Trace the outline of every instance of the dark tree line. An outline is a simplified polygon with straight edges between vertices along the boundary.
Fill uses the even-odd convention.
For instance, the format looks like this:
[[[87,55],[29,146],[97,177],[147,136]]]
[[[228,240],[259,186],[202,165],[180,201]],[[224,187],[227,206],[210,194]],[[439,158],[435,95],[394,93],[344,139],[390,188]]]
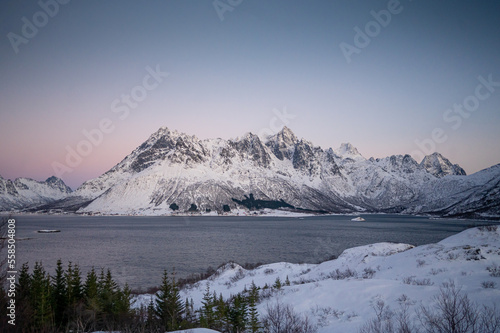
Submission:
[[[278,280],[272,287],[258,288],[254,283],[242,292],[224,299],[222,295],[211,292],[208,286],[203,297],[201,308],[195,309],[192,299],[181,299],[179,282],[175,277],[175,272],[171,273],[164,271],[159,289],[148,305],[135,309],[131,308],[131,291],[127,284],[122,289],[113,278],[110,270],[101,269],[97,272],[93,267],[83,278],[79,266],[70,262],[65,268],[59,259],[53,275],[48,274],[41,263],[36,262],[31,272],[28,264],[24,264],[19,271],[15,290],[16,310],[16,326],[9,325],[6,320],[6,306],[2,308],[2,321],[0,321],[0,332],[89,332],[96,331],[147,332],[162,332],[201,327],[209,328],[224,332],[252,332],[269,332],[259,319],[257,305],[268,289],[280,289],[282,285]],[[3,287],[0,294],[2,305],[8,304],[7,293]]]
[[[65,269],[59,259],[53,276],[49,275],[43,267],[42,263],[36,263],[31,273],[27,264],[23,264],[18,274],[18,280],[15,293],[16,309],[16,325],[14,326],[3,323],[3,331],[24,332],[66,332],[70,331],[79,332],[102,329],[111,330],[126,326],[132,318],[132,312],[130,308],[131,295],[129,287],[120,288],[113,278],[110,271],[101,270],[98,275],[93,267],[84,280],[81,273],[79,266],[71,263]]]

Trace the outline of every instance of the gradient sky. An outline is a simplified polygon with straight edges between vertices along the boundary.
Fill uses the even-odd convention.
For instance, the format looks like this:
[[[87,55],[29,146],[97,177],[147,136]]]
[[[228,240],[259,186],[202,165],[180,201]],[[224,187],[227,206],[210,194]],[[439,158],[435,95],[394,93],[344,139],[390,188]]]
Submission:
[[[75,167],[61,177],[72,188],[107,171],[163,125],[202,138],[235,138],[247,132],[260,133],[284,124],[276,115],[276,110],[296,116],[285,121],[296,134],[324,148],[337,147],[343,142],[351,142],[366,158],[411,153],[420,161],[419,147],[414,141],[432,140],[434,147],[429,146],[472,173],[500,162],[500,86],[479,89],[483,98],[467,118],[456,113],[445,113],[456,104],[473,102],[479,76],[500,83],[500,1],[402,1],[386,26],[371,32],[370,43],[352,56],[349,64],[340,47],[341,42],[355,46],[355,28],[375,27],[371,13],[387,9],[390,1],[298,1],[230,0],[233,6],[220,17],[211,1],[179,0],[161,1],[73,0],[61,6],[53,17],[38,13],[43,10],[36,1],[4,0],[0,6],[0,173],[4,178],[29,177],[41,181],[54,174],[53,162],[65,163],[68,145],[74,149],[85,137],[81,131],[97,128],[101,119],[110,118],[114,129]],[[123,119],[113,112],[112,103],[142,84],[148,68],[157,68],[170,74]],[[25,21],[39,22],[38,32],[18,45],[17,54],[8,36],[10,32],[22,37]],[[447,140],[433,140],[431,132],[440,127]],[[443,115],[454,116],[453,121],[444,121]],[[47,4],[56,0],[40,0]]]

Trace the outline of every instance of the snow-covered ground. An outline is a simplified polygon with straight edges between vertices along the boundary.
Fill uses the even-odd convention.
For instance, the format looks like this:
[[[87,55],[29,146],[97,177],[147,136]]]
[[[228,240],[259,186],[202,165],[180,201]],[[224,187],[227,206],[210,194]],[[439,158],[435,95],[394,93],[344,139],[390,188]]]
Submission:
[[[193,298],[195,308],[200,308],[202,296],[208,284],[211,292],[221,293],[225,298],[242,291],[253,282],[259,287],[272,286],[278,277],[283,284],[288,277],[291,284],[279,290],[272,291],[270,296],[260,303],[258,309],[261,315],[265,315],[268,304],[274,304],[278,301],[292,306],[296,312],[306,315],[318,325],[318,332],[357,332],[366,321],[375,316],[372,305],[381,300],[393,310],[399,309],[398,300],[406,294],[412,309],[416,309],[423,305],[430,306],[443,283],[453,281],[472,301],[483,305],[500,307],[500,277],[492,276],[490,270],[495,266],[500,272],[500,228],[482,228],[469,229],[435,244],[414,247],[407,244],[379,243],[345,250],[337,259],[317,264],[292,264],[284,262],[264,265],[252,270],[246,270],[236,264],[227,264],[219,269],[215,275],[192,286],[182,290],[182,298]],[[134,298],[134,307],[146,306],[151,299],[151,295],[139,295]],[[488,289],[483,286],[483,282],[491,282]],[[211,331],[194,331],[199,333]]]

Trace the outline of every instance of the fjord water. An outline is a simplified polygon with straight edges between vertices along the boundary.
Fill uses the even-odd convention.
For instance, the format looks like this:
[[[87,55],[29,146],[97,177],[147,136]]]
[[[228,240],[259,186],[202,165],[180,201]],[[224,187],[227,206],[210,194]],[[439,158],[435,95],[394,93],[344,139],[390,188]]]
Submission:
[[[362,215],[366,222],[352,222],[353,216],[318,216],[298,218],[293,217],[147,217],[112,216],[100,217],[44,215],[21,215],[16,217],[18,243],[16,252],[18,270],[22,263],[28,262],[31,269],[36,261],[41,261],[48,272],[52,274],[59,258],[66,267],[68,262],[78,263],[85,274],[92,266],[110,268],[117,281],[122,284],[128,283],[131,287],[143,289],[160,284],[161,275],[164,269],[171,271],[174,267],[178,277],[185,277],[192,273],[202,273],[210,266],[214,267],[231,260],[240,263],[270,263],[274,262],[317,263],[340,253],[347,248],[379,242],[397,242],[419,245],[437,242],[472,225],[481,224],[481,221],[444,219],[430,219],[423,217],[392,215]],[[43,229],[56,229],[62,232],[44,234],[36,232]]]

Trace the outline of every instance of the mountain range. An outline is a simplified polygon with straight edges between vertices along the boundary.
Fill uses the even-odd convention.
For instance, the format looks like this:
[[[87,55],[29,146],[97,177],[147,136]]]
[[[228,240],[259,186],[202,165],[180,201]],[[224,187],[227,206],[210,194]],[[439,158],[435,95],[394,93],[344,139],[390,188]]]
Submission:
[[[335,149],[323,149],[304,139],[300,139],[287,127],[263,140],[250,132],[237,139],[200,139],[163,127],[111,169],[99,177],[86,182],[73,192],[58,178],[52,177],[43,182],[22,178],[13,181],[0,178],[0,210],[63,211],[82,213],[158,215],[189,211],[212,212],[274,208],[304,212],[331,213],[374,212],[420,214],[477,218],[500,218],[500,163],[468,176],[459,165],[454,164],[437,152],[427,156],[419,163],[409,155],[395,155],[384,158],[365,158],[348,142]]]

